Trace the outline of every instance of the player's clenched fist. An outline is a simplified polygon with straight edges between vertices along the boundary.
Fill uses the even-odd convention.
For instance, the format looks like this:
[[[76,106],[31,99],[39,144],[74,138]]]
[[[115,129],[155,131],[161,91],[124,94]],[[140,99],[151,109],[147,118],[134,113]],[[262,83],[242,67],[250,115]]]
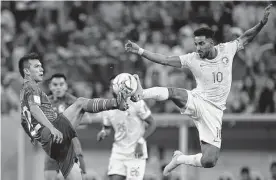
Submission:
[[[139,49],[140,47],[135,43],[134,43],[129,40],[128,41],[125,45],[125,49],[128,53],[129,52],[133,53],[138,54]]]
[[[63,134],[58,130],[54,127],[53,126],[50,130],[53,137],[54,142],[56,142],[58,144],[62,143],[63,139]]]
[[[104,138],[108,135],[107,134],[104,130],[101,130],[97,135],[97,141],[102,141],[100,140],[106,139]]]
[[[264,15],[262,19],[262,23],[265,24],[267,23],[269,14],[270,14],[270,10],[272,6],[272,4],[271,4],[269,5],[265,8],[265,10]]]

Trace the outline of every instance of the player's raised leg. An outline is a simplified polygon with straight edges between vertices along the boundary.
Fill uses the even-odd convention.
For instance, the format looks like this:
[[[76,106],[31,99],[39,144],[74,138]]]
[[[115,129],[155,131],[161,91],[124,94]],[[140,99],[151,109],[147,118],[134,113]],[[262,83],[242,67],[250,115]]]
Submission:
[[[137,90],[131,98],[132,101],[136,102],[142,99],[153,99],[159,101],[171,100],[180,108],[186,108],[186,106],[188,99],[188,94],[186,89],[170,87],[154,87],[146,89],[143,89],[140,82],[138,75],[135,74],[134,77],[136,78],[138,85],[138,86]]]
[[[192,166],[197,167],[211,168],[215,166],[219,156],[220,149],[217,147],[212,145],[205,142],[202,142],[201,145],[201,149],[202,153],[200,153],[193,155],[185,155],[180,151],[175,151],[171,161],[170,162],[164,169],[163,173],[165,176],[167,175],[173,170],[180,165],[183,164]]]
[[[115,98],[109,99],[101,99],[103,98],[91,99],[84,98],[82,97],[77,99],[75,103],[74,103],[66,109],[63,113],[63,114],[71,123],[74,129],[75,128],[79,125],[79,124],[81,120],[84,113],[86,112],[95,113],[107,110],[116,109],[125,110],[129,107],[128,106],[126,102],[126,98],[127,98],[125,94],[120,93],[117,97],[115,100]]]

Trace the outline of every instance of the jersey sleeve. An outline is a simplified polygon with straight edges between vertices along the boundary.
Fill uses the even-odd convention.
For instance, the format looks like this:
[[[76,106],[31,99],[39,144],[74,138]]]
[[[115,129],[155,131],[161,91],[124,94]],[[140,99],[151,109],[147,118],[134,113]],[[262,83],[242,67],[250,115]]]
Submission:
[[[137,115],[140,119],[144,120],[150,116],[151,115],[151,111],[150,110],[146,104],[143,100],[137,102],[137,108],[136,106],[137,110]]]
[[[234,54],[239,51],[243,49],[244,49],[244,47],[240,39],[238,38],[233,41],[228,42],[224,44],[227,51],[228,51],[232,54]]]
[[[190,53],[183,55],[179,56],[181,62],[182,68],[189,68],[191,64],[191,60],[194,54],[195,53]]]
[[[35,85],[31,85],[29,86],[28,86],[25,92],[26,93],[25,95],[27,102],[29,106],[32,105],[39,105],[40,107],[41,103],[41,100],[39,88],[34,86]]]
[[[112,126],[111,122],[112,120],[112,116],[110,112],[108,111],[104,111],[102,114],[103,125],[106,126]]]

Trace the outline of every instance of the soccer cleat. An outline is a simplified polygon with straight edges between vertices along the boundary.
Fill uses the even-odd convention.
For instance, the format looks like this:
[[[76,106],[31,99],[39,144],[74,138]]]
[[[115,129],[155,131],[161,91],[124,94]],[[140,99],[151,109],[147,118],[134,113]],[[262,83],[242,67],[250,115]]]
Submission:
[[[133,95],[132,95],[130,99],[132,100],[130,101],[137,102],[142,99],[143,89],[141,85],[141,83],[138,75],[136,74],[133,75],[137,81],[137,89]]]
[[[168,176],[170,172],[180,165],[181,164],[177,162],[177,158],[181,155],[182,155],[184,154],[180,151],[175,151],[173,156],[172,159],[168,165],[164,168],[163,173],[164,176]]]
[[[128,109],[129,107],[127,101],[128,96],[127,95],[124,91],[122,91],[118,93],[116,99],[118,107],[118,109],[124,111]]]

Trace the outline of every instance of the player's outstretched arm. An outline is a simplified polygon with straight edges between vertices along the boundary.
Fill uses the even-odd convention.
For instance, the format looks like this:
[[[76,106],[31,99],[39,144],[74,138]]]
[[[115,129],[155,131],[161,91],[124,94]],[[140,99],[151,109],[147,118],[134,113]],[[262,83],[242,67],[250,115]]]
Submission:
[[[42,124],[50,130],[52,135],[53,135],[53,138],[56,143],[61,143],[63,140],[63,136],[61,132],[56,129],[53,125],[47,118],[43,112],[38,105],[34,104],[30,104],[30,111],[33,117]]]
[[[145,121],[147,124],[148,125],[145,132],[143,137],[145,138],[143,139],[146,139],[153,134],[156,129],[156,123],[151,114],[150,116],[145,119]]]
[[[262,20],[256,25],[252,28],[248,30],[242,35],[239,38],[241,42],[243,45],[244,46],[251,42],[255,37],[261,30],[265,25],[267,23],[270,12],[270,8],[272,7],[272,4],[268,5],[265,9],[265,10]]]
[[[156,63],[168,66],[176,67],[180,68],[182,67],[181,62],[179,56],[167,56],[160,54],[151,52],[147,50],[140,48],[137,44],[132,42],[129,39],[128,41],[125,45],[125,50],[132,53],[137,54],[144,57],[149,60]]]

